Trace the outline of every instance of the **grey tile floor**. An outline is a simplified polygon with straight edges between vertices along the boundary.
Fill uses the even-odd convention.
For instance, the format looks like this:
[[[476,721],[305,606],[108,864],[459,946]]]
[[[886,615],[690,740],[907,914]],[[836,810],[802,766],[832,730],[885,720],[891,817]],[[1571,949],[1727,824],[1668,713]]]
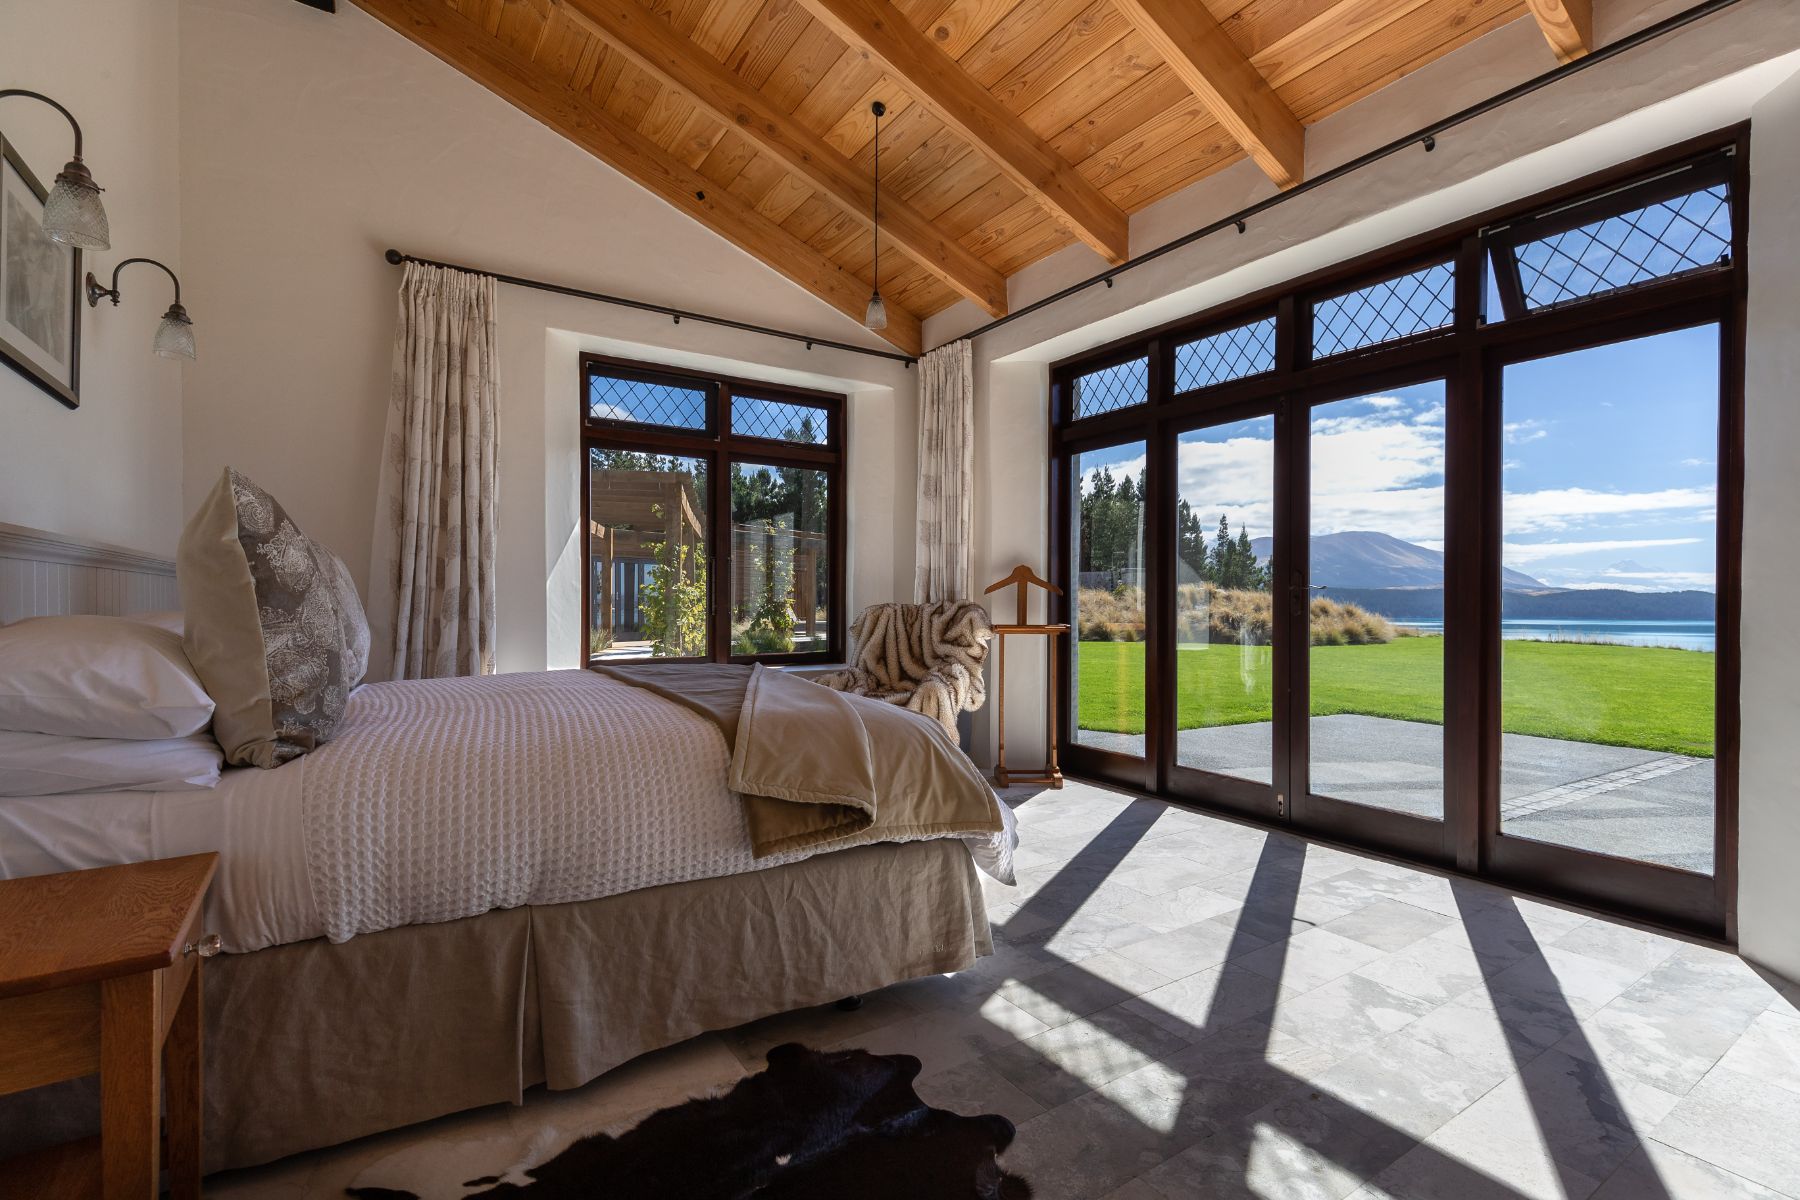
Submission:
[[[1214,1197],[1310,1200],[1800,1200],[1800,1014],[1784,992],[1732,955],[1528,899],[1075,783],[1060,792],[1009,792],[1022,826],[1019,887],[988,886],[997,952],[967,972],[906,982],[870,996],[858,1013],[808,1009],[703,1037],[638,1061],[579,1090],[461,1116],[210,1181],[210,1196],[289,1200],[339,1195],[346,1183],[403,1181],[422,1164],[480,1148],[489,1161],[556,1128],[605,1129],[758,1068],[764,1049],[787,1040],[915,1054],[925,1062],[919,1092],[942,1107],[1004,1113],[1020,1128],[1006,1162],[1032,1181],[1041,1200],[1167,1200]]]

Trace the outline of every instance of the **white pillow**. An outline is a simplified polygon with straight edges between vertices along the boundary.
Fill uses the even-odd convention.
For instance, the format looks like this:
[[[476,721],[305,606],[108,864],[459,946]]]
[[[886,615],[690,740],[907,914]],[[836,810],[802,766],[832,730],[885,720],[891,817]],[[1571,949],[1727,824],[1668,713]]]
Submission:
[[[181,791],[213,788],[218,782],[224,755],[211,735],[202,733],[182,738],[155,740],[136,740],[69,737],[37,733],[0,731],[0,796],[32,796],[101,791]]]
[[[0,628],[0,730],[82,737],[146,740],[184,737],[205,730],[212,718],[213,704],[186,657],[180,634],[128,617],[61,616],[26,619]]]

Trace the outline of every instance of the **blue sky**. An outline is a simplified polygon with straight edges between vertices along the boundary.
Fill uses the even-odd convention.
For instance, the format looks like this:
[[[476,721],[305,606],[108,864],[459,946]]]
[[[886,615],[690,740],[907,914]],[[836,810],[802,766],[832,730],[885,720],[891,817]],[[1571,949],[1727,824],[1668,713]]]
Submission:
[[[1506,564],[1558,588],[1612,587],[1639,590],[1714,589],[1719,331],[1708,326],[1511,366],[1504,373],[1505,473],[1503,519]],[[1434,382],[1318,406],[1313,410],[1313,532],[1375,530],[1441,550],[1443,541],[1444,385]],[[1265,418],[1184,435],[1179,452],[1180,488],[1210,530],[1222,513],[1257,537],[1270,531],[1274,425]],[[1143,445],[1139,443],[1081,456],[1083,474],[1103,467],[1135,476],[1143,469]]]

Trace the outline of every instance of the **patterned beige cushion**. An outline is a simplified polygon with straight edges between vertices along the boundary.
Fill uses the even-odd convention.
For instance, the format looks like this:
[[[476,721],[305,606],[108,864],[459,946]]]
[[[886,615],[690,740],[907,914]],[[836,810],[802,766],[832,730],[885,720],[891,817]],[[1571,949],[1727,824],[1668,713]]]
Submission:
[[[353,584],[341,561],[302,533],[273,498],[241,474],[228,468],[184,529],[177,553],[177,575],[186,621],[184,647],[215,705],[213,730],[231,764],[273,767],[307,752],[332,737],[349,693],[366,668],[369,634]]]
[[[349,686],[353,687],[366,677],[371,647],[370,627],[353,579],[347,567],[338,556],[314,542],[315,549],[322,555],[330,569],[327,573],[327,579],[340,608],[348,657],[347,675]]]

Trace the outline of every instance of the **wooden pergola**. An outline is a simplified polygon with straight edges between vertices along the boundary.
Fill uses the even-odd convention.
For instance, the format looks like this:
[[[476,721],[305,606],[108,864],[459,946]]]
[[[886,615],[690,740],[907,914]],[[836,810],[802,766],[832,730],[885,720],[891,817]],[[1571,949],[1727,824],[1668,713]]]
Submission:
[[[594,608],[594,630],[613,635],[615,563],[653,561],[666,546],[675,545],[678,553],[705,544],[704,525],[692,506],[692,475],[676,471],[655,472],[634,469],[595,472],[589,485],[588,560],[599,567]],[[684,572],[695,570],[693,555],[680,554]]]

